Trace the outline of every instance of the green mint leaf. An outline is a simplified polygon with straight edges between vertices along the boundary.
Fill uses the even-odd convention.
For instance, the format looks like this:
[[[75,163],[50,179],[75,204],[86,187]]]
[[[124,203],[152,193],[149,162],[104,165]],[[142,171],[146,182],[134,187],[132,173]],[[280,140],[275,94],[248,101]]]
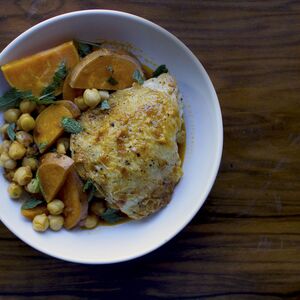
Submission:
[[[18,90],[18,94],[19,93],[22,100],[27,100],[35,102],[39,100],[38,99],[37,97],[33,95],[31,91],[24,91]]]
[[[114,78],[111,76],[107,79],[107,82],[111,84],[112,85],[117,85],[118,83],[118,81]]]
[[[25,201],[22,206],[21,209],[24,210],[35,208],[37,206],[43,203],[44,201],[40,199],[32,198],[30,199]]]
[[[16,126],[16,124],[15,123],[11,123],[7,128],[7,134],[11,141],[14,141],[16,138],[16,134],[14,130],[15,130]]]
[[[40,152],[43,152],[46,148],[48,144],[47,142],[43,142],[41,143],[40,143],[37,145],[39,149]]]
[[[13,88],[11,89],[5,93],[4,94],[4,95],[0,97],[0,108],[1,110],[5,110],[12,107],[15,107],[20,103],[21,99],[19,94],[15,88]]]
[[[133,78],[138,84],[142,85],[144,83],[144,79],[141,73],[138,69],[136,69],[133,74]]]
[[[64,61],[62,61],[58,66],[58,67],[54,75],[51,83],[45,88],[44,89],[42,93],[42,96],[49,94],[53,94],[54,95],[57,89],[62,86],[63,81],[67,75],[67,69],[66,65]]]
[[[83,192],[85,192],[89,191],[88,196],[88,197],[87,201],[89,202],[93,199],[94,195],[97,190],[97,189],[94,184],[92,180],[90,179],[88,179],[85,183],[83,187]]]
[[[168,73],[168,70],[165,64],[162,65],[161,65],[152,73],[152,77],[157,77],[162,74],[164,73]]]
[[[83,192],[85,192],[90,189],[91,189],[93,185],[93,181],[90,179],[88,179],[85,183],[83,187]]]
[[[91,202],[92,198],[93,200],[94,195],[97,190],[95,186],[93,184],[89,192],[87,201],[89,202],[87,203]]]
[[[99,48],[101,45],[102,44],[93,42],[81,40],[75,40],[75,44],[76,44],[79,55],[82,59],[84,57],[92,52],[94,48]]]
[[[107,100],[103,100],[100,105],[100,109],[103,110],[109,110],[110,108],[110,106]]]
[[[38,171],[36,174],[36,179],[37,179],[39,184],[39,188],[43,196],[45,195],[45,192],[42,186],[40,179],[38,175]]]
[[[2,96],[0,98],[0,109],[1,111],[5,110],[9,108],[16,107],[19,105],[22,100],[25,100],[36,101],[38,98],[34,96],[33,95],[31,91],[21,91],[15,88],[13,88],[8,91]]]
[[[65,132],[75,134],[79,133],[84,130],[83,129],[80,123],[74,119],[67,117],[62,117],[61,122],[62,127],[63,127]]]
[[[40,96],[35,102],[40,105],[47,105],[55,103],[56,99],[56,98],[53,92],[50,92],[50,93]]]
[[[105,221],[112,224],[113,223],[115,223],[123,219],[123,218],[120,214],[119,216],[119,211],[115,209],[109,208],[105,211],[105,212],[101,214],[101,218]]]
[[[76,43],[79,43],[89,45],[95,48],[99,48],[101,47],[101,43],[88,41],[79,39],[75,40]]]
[[[93,47],[90,45],[85,43],[79,42],[77,42],[77,49],[80,57],[82,58],[89,54],[93,51]]]

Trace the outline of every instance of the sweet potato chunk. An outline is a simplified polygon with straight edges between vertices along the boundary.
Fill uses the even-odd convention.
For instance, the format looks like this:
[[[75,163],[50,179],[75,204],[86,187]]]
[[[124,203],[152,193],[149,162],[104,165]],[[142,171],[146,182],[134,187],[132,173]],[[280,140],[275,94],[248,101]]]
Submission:
[[[79,117],[81,113],[79,108],[78,107],[74,102],[67,100],[59,100],[61,101],[57,101],[56,104],[60,104],[67,108],[72,114],[74,119]]]
[[[79,56],[74,43],[70,41],[53,48],[38,53],[9,63],[1,67],[1,68],[6,79],[11,86],[21,90],[30,90],[34,95],[38,96],[42,93],[43,89],[51,83],[53,79],[53,76],[59,65],[63,61],[65,62],[68,69],[73,68],[79,61]],[[61,90],[56,93],[61,93]]]
[[[21,212],[23,216],[32,221],[36,215],[44,214],[44,212],[47,216],[49,213],[47,209],[46,205],[41,205],[31,209],[21,209]]]
[[[66,78],[63,85],[63,99],[72,101],[76,98],[82,96],[84,91],[83,89],[75,89],[70,86],[70,81],[71,73],[69,73]]]
[[[37,171],[37,175],[40,181],[41,190],[44,197],[47,202],[49,202],[54,199],[58,192],[61,188],[65,181],[74,163],[74,161],[69,157],[65,155],[61,155],[56,153],[48,153],[41,159],[41,164]]]
[[[36,120],[36,125],[33,132],[34,142],[38,145],[40,153],[45,152],[56,140],[56,139],[60,137],[64,131],[61,125],[61,119],[64,117],[68,117],[72,118],[73,116],[69,109],[64,106],[65,105],[59,104],[53,104],[41,112],[38,116]]]
[[[106,49],[101,49],[96,51],[95,51],[83,58],[81,62],[76,65],[71,73],[70,86],[74,88],[82,88],[80,89],[94,88],[108,90],[117,90],[130,87],[134,81],[133,76],[134,71],[138,69],[141,74],[143,74],[140,63],[133,57],[128,54],[119,53]]]
[[[88,207],[87,200],[87,195],[83,191],[83,183],[74,169],[69,173],[64,185],[59,194],[60,199],[63,201],[65,206],[64,211],[65,220],[64,223],[64,227],[67,229],[71,229],[76,226],[79,222],[81,220],[87,216],[87,211]]]

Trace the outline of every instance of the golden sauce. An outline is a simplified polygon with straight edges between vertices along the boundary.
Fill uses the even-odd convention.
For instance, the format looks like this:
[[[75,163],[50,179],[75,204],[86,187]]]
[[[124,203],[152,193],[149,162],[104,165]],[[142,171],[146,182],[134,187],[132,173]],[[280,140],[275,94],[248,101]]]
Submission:
[[[179,156],[181,160],[181,167],[183,164],[185,155],[186,145],[186,129],[185,124],[183,121],[182,128],[182,129],[184,133],[184,142],[182,143],[178,143],[178,150]]]
[[[181,166],[183,165],[185,154],[186,146],[186,142],[185,142],[181,144],[178,144],[178,150],[179,156],[181,160]]]
[[[125,217],[120,220],[116,222],[112,223],[105,222],[104,220],[100,219],[98,223],[98,226],[113,226],[129,222],[130,221],[132,221],[132,219],[128,218],[130,217],[124,216]]]

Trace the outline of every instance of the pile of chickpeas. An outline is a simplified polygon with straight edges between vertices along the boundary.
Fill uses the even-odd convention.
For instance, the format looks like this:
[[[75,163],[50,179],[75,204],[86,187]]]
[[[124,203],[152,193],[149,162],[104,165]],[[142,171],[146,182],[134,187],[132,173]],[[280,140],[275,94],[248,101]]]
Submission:
[[[9,196],[13,199],[19,199],[25,191],[34,196],[40,195],[40,189],[38,180],[35,175],[39,165],[38,158],[39,154],[37,145],[33,141],[32,131],[36,124],[35,117],[45,109],[46,105],[40,105],[28,100],[24,100],[20,103],[19,108],[11,108],[4,112],[4,117],[5,123],[0,129],[4,141],[0,145],[0,166],[4,168],[4,176],[10,183],[8,187]],[[60,230],[64,224],[64,219],[63,215],[64,205],[63,201],[56,199],[47,204],[47,210],[49,214],[44,213],[35,216],[32,222],[34,230],[41,232],[45,231],[49,228],[55,231]],[[86,89],[81,97],[76,98],[74,101],[80,110],[84,111],[90,108],[94,108],[100,104],[101,100],[108,99],[110,94],[106,91],[99,91],[95,89]],[[96,216],[101,214],[105,210],[104,206],[97,204],[91,207],[93,214],[88,216],[83,222],[83,226],[87,228],[93,228],[97,226],[98,220]],[[56,152],[60,154],[66,154],[70,146],[69,138],[63,137],[57,140],[56,145]],[[17,124],[16,125],[15,141],[11,141],[8,136],[7,131],[8,126],[13,123]]]

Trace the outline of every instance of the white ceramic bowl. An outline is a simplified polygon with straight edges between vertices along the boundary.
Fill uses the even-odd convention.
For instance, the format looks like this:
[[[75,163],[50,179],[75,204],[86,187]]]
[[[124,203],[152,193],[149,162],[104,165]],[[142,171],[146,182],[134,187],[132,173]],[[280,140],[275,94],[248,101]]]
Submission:
[[[9,198],[7,192],[7,183],[0,175],[0,185],[2,193],[0,204],[0,219],[15,235],[34,248],[49,255],[68,261],[91,264],[104,264],[125,261],[144,255],[154,250],[168,241],[187,225],[203,204],[213,184],[218,171],[222,152],[223,134],[221,113],[216,93],[210,80],[202,65],[189,49],[180,41],[166,30],[151,22],[136,16],[121,12],[105,10],[89,10],[69,13],[49,19],[31,28],[12,41],[0,54],[0,64],[46,49],[72,39],[78,39],[94,41],[100,38],[124,42],[128,42],[136,47],[136,51],[143,50],[143,57],[147,57],[158,64],[166,64],[170,71],[176,78],[184,99],[184,114],[187,132],[186,154],[183,166],[184,175],[174,192],[171,203],[158,213],[142,221],[134,221],[114,226],[99,227],[94,230],[85,230],[63,231],[56,233],[49,231],[43,234],[38,233],[33,230],[31,224],[20,215],[20,203]],[[3,77],[0,77],[0,93],[2,94],[8,87]]]

